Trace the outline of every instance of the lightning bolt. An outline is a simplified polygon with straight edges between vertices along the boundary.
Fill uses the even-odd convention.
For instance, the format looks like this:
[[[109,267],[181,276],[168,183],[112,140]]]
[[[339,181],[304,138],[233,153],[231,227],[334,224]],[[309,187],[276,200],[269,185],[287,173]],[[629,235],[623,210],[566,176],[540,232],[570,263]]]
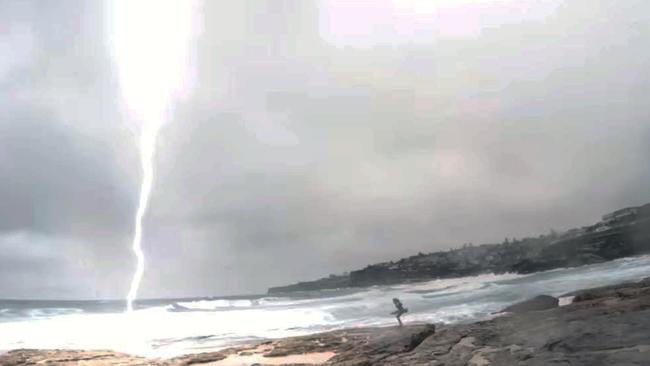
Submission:
[[[189,76],[188,57],[191,42],[196,30],[196,18],[195,13],[198,7],[194,0],[112,0],[108,12],[112,18],[112,49],[117,68],[123,98],[128,110],[128,120],[138,124],[136,128],[139,132],[138,146],[142,171],[142,177],[138,207],[135,216],[135,225],[132,248],[136,261],[136,269],[133,275],[127,297],[127,313],[134,310],[133,304],[136,299],[145,268],[145,254],[142,247],[143,223],[149,204],[154,178],[154,161],[157,137],[163,125],[169,120],[175,101],[186,92],[190,84],[187,80]]]
[[[148,207],[153,183],[154,173],[154,158],[157,135],[161,126],[158,124],[146,124],[141,133],[139,144],[141,165],[142,165],[142,182],[141,182],[139,203],[135,219],[135,230],[132,245],[132,249],[135,255],[137,263],[135,272],[133,276],[127,298],[127,312],[133,311],[133,302],[136,298],[143,274],[144,274],[145,261],[142,245],[143,220]]]

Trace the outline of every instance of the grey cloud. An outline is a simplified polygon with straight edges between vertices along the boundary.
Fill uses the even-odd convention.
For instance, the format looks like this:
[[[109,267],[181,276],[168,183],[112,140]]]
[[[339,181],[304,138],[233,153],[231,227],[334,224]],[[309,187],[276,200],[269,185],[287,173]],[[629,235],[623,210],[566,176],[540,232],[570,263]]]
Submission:
[[[14,239],[11,247],[5,239],[0,250],[0,266],[4,280],[0,288],[4,297],[67,297],[121,297],[131,269],[114,263],[131,262],[127,244],[131,235],[131,217],[137,198],[137,157],[132,134],[120,119],[110,60],[104,49],[101,6],[94,8],[87,3],[71,3],[9,2],[2,3],[9,30],[2,38],[10,45],[18,45],[28,38],[34,45],[27,51],[18,53],[13,62],[8,62],[0,75],[0,157],[0,237]]]
[[[634,17],[644,17],[631,6],[606,22],[599,19],[614,4],[603,2],[595,12],[582,17],[583,3],[564,4],[545,22],[513,23],[488,29],[478,38],[387,47],[341,48],[321,42],[284,49],[264,49],[249,32],[222,48],[222,36],[231,32],[208,14],[207,24],[218,24],[220,33],[205,33],[203,55],[215,62],[198,70],[214,78],[201,78],[194,98],[163,135],[166,142],[159,160],[160,177],[152,214],[205,231],[201,243],[184,242],[185,254],[193,248],[215,263],[193,269],[203,277],[214,279],[205,285],[216,292],[232,280],[259,291],[270,284],[303,279],[359,267],[373,261],[396,258],[419,250],[428,251],[468,242],[487,242],[586,224],[611,208],[642,202],[649,194],[647,188],[631,188],[629,181],[649,182],[643,165],[648,127],[642,102],[647,83],[638,79],[647,64],[647,51],[633,44],[638,37]],[[235,260],[228,271],[218,266],[220,255]],[[294,34],[282,34],[284,44],[292,42]],[[264,270],[247,270],[253,262]],[[303,28],[301,36],[314,34]],[[616,47],[617,53],[603,52]]]
[[[607,211],[649,201],[650,193],[650,123],[646,97],[650,83],[645,70],[650,62],[648,5],[644,1],[614,2],[564,2],[544,15],[509,19],[492,24],[466,38],[419,34],[416,42],[400,42],[393,33],[385,40],[344,43],[340,37],[326,37],[321,22],[324,2],[204,3],[204,30],[196,46],[197,83],[190,98],[179,103],[172,121],[163,128],[156,158],[156,180],[144,237],[147,265],[142,296],[190,296],[263,291],[269,286],[350,270],[377,261],[474,242],[490,242],[588,224]],[[51,17],[63,27],[40,25],[33,30],[40,50],[27,62],[14,63],[0,93],[11,97],[0,108],[27,122],[19,125],[6,118],[0,129],[15,141],[0,149],[23,167],[15,172],[0,156],[2,179],[27,181],[15,195],[0,189],[0,195],[12,204],[0,210],[2,231],[31,230],[50,238],[53,247],[70,238],[77,242],[66,251],[87,264],[73,271],[87,277],[98,296],[120,296],[130,273],[129,239],[139,176],[137,156],[128,123],[120,117],[117,90],[102,28],[103,8],[65,5],[28,21]],[[47,288],[67,287],[85,296],[96,296],[87,286],[64,277]],[[31,273],[44,264],[22,260],[10,272]],[[29,140],[39,148],[23,152],[16,138]],[[53,268],[78,268],[59,258]],[[27,225],[32,214],[38,214],[39,222]],[[3,263],[20,256],[14,251]],[[8,284],[8,293],[21,293]]]

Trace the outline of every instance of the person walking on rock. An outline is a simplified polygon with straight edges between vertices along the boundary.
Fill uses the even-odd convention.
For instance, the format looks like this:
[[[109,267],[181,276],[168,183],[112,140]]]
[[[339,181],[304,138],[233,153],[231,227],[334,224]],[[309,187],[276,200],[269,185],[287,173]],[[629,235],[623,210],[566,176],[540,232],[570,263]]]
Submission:
[[[403,305],[399,299],[397,298],[393,298],[393,302],[397,310],[392,312],[391,311],[391,315],[395,315],[400,327],[403,325],[401,318],[402,315],[408,312],[408,309],[403,307]]]

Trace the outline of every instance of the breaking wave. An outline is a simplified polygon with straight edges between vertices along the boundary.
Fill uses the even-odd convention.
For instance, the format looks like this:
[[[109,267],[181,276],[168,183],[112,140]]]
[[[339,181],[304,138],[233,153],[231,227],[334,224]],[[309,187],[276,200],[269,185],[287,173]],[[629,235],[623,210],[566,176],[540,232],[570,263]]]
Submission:
[[[399,285],[315,292],[299,297],[272,296],[231,299],[162,300],[140,304],[140,309],[130,313],[122,313],[123,302],[56,302],[0,301],[0,351],[18,348],[63,348],[110,349],[148,356],[169,357],[181,354],[214,350],[256,340],[299,335],[348,327],[393,325],[395,321],[391,314],[393,297],[399,297],[410,310],[403,318],[406,322],[426,322],[449,323],[468,322],[487,317],[508,305],[541,294],[557,296],[580,289],[640,279],[650,275],[650,256],[641,256],[576,268],[555,270],[528,275],[494,274]]]

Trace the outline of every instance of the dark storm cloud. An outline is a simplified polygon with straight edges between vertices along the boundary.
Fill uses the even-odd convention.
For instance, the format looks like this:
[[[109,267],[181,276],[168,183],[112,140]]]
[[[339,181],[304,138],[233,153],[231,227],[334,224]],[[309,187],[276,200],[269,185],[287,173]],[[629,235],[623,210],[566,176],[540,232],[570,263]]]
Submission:
[[[124,226],[132,206],[123,196],[117,175],[111,168],[113,156],[109,146],[102,145],[70,126],[66,126],[49,112],[37,110],[38,106],[29,105],[4,107],[5,114],[0,123],[0,154],[2,158],[0,173],[4,178],[0,196],[3,203],[0,230],[6,231],[23,229],[27,227],[34,231],[44,233],[71,233],[79,226],[95,230],[104,226],[109,233]]]
[[[0,67],[0,178],[0,257],[1,297],[69,297],[120,296],[123,286],[108,285],[117,280],[124,284],[131,269],[115,268],[115,262],[128,262],[130,258],[125,244],[128,240],[137,186],[137,168],[131,133],[120,123],[111,66],[103,45],[102,9],[83,3],[64,2],[59,4],[18,1],[1,4],[3,57],[5,61]]]
[[[609,210],[650,201],[650,127],[648,106],[650,51],[645,44],[650,35],[650,10],[645,2],[577,1],[520,2],[516,9],[503,2],[478,7],[466,0],[460,17],[448,5],[430,16],[388,7],[350,9],[345,3],[269,2],[203,3],[203,32],[196,47],[196,84],[191,97],[179,104],[174,117],[160,135],[155,186],[143,239],[148,262],[141,293],[145,296],[182,296],[264,291],[266,287],[358,268],[373,262],[474,242],[492,242],[587,224]],[[68,296],[120,296],[130,271],[128,244],[139,169],[131,135],[119,114],[111,63],[104,44],[103,9],[68,4],[49,11],[11,9],[15,44],[38,46],[17,48],[15,60],[0,65],[0,92],[9,99],[3,104],[2,135],[13,136],[12,143],[0,148],[0,172],[11,188],[0,187],[0,196],[10,204],[0,208],[3,254],[2,289],[11,294],[36,297],[60,291]],[[37,283],[39,267],[61,275],[58,282]],[[20,291],[8,283],[19,275],[31,284]],[[65,248],[65,256],[41,256],[55,247]],[[413,24],[422,26],[410,36],[397,34]],[[390,23],[380,31],[368,32],[378,20]],[[23,252],[15,241],[38,243]],[[29,141],[34,148],[25,150],[19,140]]]
[[[506,236],[532,235],[589,223],[608,210],[649,200],[646,143],[648,109],[642,104],[649,85],[644,71],[650,55],[638,42],[649,36],[641,1],[622,8],[612,2],[561,4],[546,17],[520,22],[509,20],[467,37],[391,44],[368,44],[372,38],[344,45],[325,42],[315,21],[296,23],[281,9],[267,18],[244,13],[260,22],[253,28],[221,21],[224,15],[207,7],[206,30],[200,47],[201,57],[212,62],[199,67],[199,81],[195,96],[163,134],[164,146],[159,157],[159,177],[151,220],[188,229],[187,237],[179,237],[173,255],[197,264],[192,271],[165,276],[153,271],[147,273],[147,283],[190,283],[197,272],[207,288],[237,292],[241,287],[262,290],[270,284],[288,282],[361,267],[370,262],[472,242],[500,241]],[[292,11],[311,17],[314,8],[293,4]],[[263,29],[269,42],[259,42],[258,27]],[[298,29],[286,35],[282,26]],[[162,250],[153,241],[150,250]]]

